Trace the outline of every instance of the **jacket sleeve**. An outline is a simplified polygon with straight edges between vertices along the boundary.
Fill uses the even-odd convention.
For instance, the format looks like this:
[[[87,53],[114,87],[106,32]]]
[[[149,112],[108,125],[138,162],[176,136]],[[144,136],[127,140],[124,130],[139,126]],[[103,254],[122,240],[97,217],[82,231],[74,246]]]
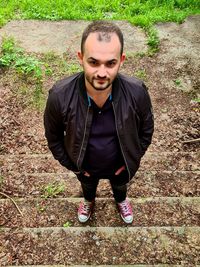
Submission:
[[[49,149],[50,149],[55,159],[59,161],[61,165],[71,170],[76,170],[75,166],[74,165],[69,158],[65,149],[64,144],[64,126],[62,118],[62,112],[59,100],[57,94],[51,89],[49,93],[45,110],[44,115],[44,121],[45,135],[47,139]]]
[[[142,153],[142,157],[144,155],[148,147],[151,143],[154,130],[154,121],[153,110],[149,94],[148,93],[146,86],[143,84],[142,83],[143,90],[141,91],[143,91],[140,97],[138,105],[139,107],[139,115],[140,119],[139,136]]]

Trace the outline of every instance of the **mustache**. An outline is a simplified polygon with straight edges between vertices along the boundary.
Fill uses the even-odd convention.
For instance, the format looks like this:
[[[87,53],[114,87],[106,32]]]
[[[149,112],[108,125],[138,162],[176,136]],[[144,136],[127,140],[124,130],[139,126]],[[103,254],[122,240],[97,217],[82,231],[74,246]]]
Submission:
[[[107,80],[108,79],[107,76],[100,76],[98,75],[94,78],[96,79],[100,80],[98,79],[103,80]]]

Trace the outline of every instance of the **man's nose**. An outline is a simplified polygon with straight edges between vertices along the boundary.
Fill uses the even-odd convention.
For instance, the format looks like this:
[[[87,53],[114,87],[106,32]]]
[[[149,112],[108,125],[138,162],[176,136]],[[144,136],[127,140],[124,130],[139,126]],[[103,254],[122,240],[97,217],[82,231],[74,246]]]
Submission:
[[[98,76],[104,78],[102,77],[106,77],[106,68],[103,64],[99,66],[98,72]]]

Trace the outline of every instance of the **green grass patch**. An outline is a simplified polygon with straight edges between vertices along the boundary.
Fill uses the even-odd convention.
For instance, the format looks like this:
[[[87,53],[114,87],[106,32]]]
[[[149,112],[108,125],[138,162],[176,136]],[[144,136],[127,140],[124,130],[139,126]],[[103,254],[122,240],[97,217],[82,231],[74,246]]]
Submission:
[[[139,69],[135,71],[134,74],[136,77],[142,80],[146,80],[147,77],[145,69]]]
[[[68,57],[67,55],[64,55],[64,57],[59,56],[52,52],[49,52],[41,56],[41,59],[44,64],[45,68],[45,72],[46,76],[51,76],[54,78],[53,79],[57,80],[63,77],[64,76],[68,76],[78,72],[82,71],[82,67],[77,60],[69,58]]]
[[[64,223],[63,226],[63,227],[67,228],[72,226],[72,223],[68,221]]]
[[[22,0],[18,1],[14,0],[9,0],[0,2],[0,25],[4,24],[11,19],[32,19],[55,20],[60,20],[64,19],[71,20],[84,19],[82,20],[105,19],[117,19],[127,20],[136,25],[146,27],[160,21],[173,21],[180,22],[187,16],[193,14],[198,14],[200,10],[200,2],[197,0],[134,0],[114,0],[109,2],[104,0],[98,0],[94,1],[86,0],[79,1],[63,0],[59,0],[55,1],[51,0]]]
[[[77,61],[70,59],[61,57],[51,52],[41,55],[36,55],[25,53],[24,50],[17,45],[14,39],[9,37],[10,38],[3,38],[0,53],[0,68],[1,72],[6,73],[11,72],[12,79],[14,84],[13,88],[14,88],[16,94],[20,95],[23,99],[23,105],[33,107],[39,110],[43,110],[46,102],[46,96],[47,90],[45,90],[45,82],[50,79],[54,81],[58,80],[66,76],[72,75],[74,73],[81,71],[82,69],[80,65]]]
[[[42,108],[44,100],[43,85],[43,66],[42,62],[35,57],[27,54],[18,46],[16,44],[13,38],[4,38],[2,42],[1,50],[0,55],[0,69],[5,72],[10,69],[11,69],[15,72],[17,76],[21,81],[21,82],[26,84],[26,86],[20,86],[17,91],[28,98],[28,103],[38,108],[38,109]]]
[[[199,103],[200,105],[200,98],[196,98],[192,100],[194,103]]]
[[[45,186],[42,191],[43,191],[43,193],[42,197],[46,199],[49,198],[51,198],[55,197],[61,193],[63,193],[65,188],[64,189],[64,184],[56,182],[52,183],[51,183]]]
[[[36,59],[36,58],[26,55],[23,50],[20,47],[16,46],[15,42],[13,38],[4,38],[2,42],[0,58],[0,68],[13,68],[20,74],[26,78],[30,77],[30,76],[34,77],[35,81],[39,82],[42,78],[42,73],[41,62]]]

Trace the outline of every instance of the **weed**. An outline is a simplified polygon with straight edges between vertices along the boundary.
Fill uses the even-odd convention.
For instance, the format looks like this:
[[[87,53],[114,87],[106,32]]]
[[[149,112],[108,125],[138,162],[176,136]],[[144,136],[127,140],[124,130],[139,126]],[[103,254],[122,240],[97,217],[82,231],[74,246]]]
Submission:
[[[4,37],[2,41],[1,50],[0,65],[1,69],[3,67],[10,67],[14,61],[15,61],[19,54],[21,54],[21,50],[15,47],[15,43],[13,38],[6,38]]]
[[[19,88],[18,92],[25,96],[29,96],[27,98],[32,105],[39,109],[43,108],[44,104],[44,95],[42,87],[43,87],[43,68],[42,68],[44,64],[34,57],[24,53],[23,49],[17,46],[13,38],[5,38],[4,36],[2,43],[0,57],[0,68],[10,68],[14,70],[20,78],[26,82],[25,87],[24,85]],[[49,67],[44,70],[44,72],[50,75],[51,71]],[[31,92],[31,87],[28,88],[27,83],[34,85],[34,88]]]
[[[146,73],[144,69],[140,69],[136,71],[135,71],[134,75],[140,79],[145,80],[147,77]]]
[[[63,224],[63,227],[67,228],[72,226],[72,223],[68,221],[67,222]]]
[[[17,48],[15,43],[14,38],[10,37],[6,38],[5,36],[2,41],[2,43],[1,50],[3,54],[11,54],[9,55],[13,54],[20,53],[22,50],[18,48]]]
[[[195,103],[199,103],[200,105],[200,98],[196,98],[191,100]]]
[[[142,58],[146,56],[146,53],[144,52],[139,52],[135,53],[135,56],[139,58]]]
[[[174,80],[174,83],[178,86],[182,85],[181,84],[181,81],[179,79],[175,79],[177,80]]]
[[[156,53],[159,49],[160,40],[159,42],[159,40],[157,31],[152,27],[148,27],[147,29],[146,27],[147,36],[148,34],[148,39],[147,43],[149,47],[148,51],[148,55],[151,56]]]
[[[54,197],[63,192],[64,192],[64,185],[57,182],[53,182],[55,183],[51,183],[44,187],[43,189],[43,193],[42,197],[45,198],[45,199]]]
[[[52,76],[53,72],[53,70],[47,65],[46,64],[45,75],[48,76]]]
[[[66,54],[62,54],[65,56],[63,57],[61,57],[52,52],[50,52],[43,55],[42,59],[45,63],[44,62],[45,71],[45,75],[48,76],[53,76],[53,78],[60,79],[61,76],[66,75],[71,75],[78,72],[82,71],[82,67],[80,65],[76,60],[72,60],[71,58],[68,58]]]
[[[4,178],[1,174],[0,176],[0,187],[1,187],[4,181]]]
[[[58,56],[52,51],[50,51],[44,54],[44,61],[52,62],[56,62],[54,61],[57,60]]]
[[[66,66],[67,73],[68,73],[70,74],[68,75],[73,74],[82,70],[82,68],[79,64],[75,62],[70,62],[72,63],[67,63]]]
[[[32,57],[29,57],[24,56],[17,58],[13,67],[15,68],[17,72],[21,74],[26,76],[30,76],[33,75],[36,80],[39,81],[42,77],[42,75],[41,62],[40,62],[36,59]]]
[[[42,204],[38,203],[37,202],[36,207],[39,212],[44,212],[45,211],[47,207]]]
[[[35,78],[35,80],[40,81],[42,77],[42,73],[41,62],[40,62],[35,58],[25,55],[23,49],[17,46],[13,38],[6,38],[4,37],[2,42],[1,51],[0,63],[0,67],[11,67],[15,69],[18,73],[26,77],[31,76]]]

